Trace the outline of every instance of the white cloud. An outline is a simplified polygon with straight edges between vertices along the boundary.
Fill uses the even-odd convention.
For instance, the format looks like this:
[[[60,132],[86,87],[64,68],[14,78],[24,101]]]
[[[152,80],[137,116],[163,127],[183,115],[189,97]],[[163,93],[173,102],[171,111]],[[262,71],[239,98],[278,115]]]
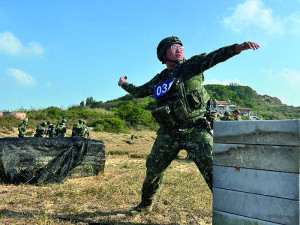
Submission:
[[[36,82],[34,78],[32,76],[25,72],[14,68],[9,68],[8,71],[9,76],[10,76],[19,84],[25,86],[32,86],[36,84]]]
[[[290,15],[284,19],[285,26],[286,26],[288,31],[294,34],[299,34],[300,32],[300,11],[299,11],[297,12],[296,12]]]
[[[42,55],[44,51],[44,50],[40,44],[36,42],[30,42],[26,45],[23,45],[19,39],[10,32],[6,31],[2,33],[0,31],[0,52],[12,55]]]
[[[217,84],[224,85],[228,85],[232,83],[238,84],[241,85],[241,82],[237,79],[229,79],[221,81],[220,81],[216,79],[208,79],[210,80],[206,80],[205,79],[204,84]]]
[[[293,70],[288,68],[283,68],[285,69],[282,69],[280,74],[285,80],[289,85],[294,86],[299,88],[300,82],[300,71]]]
[[[228,26],[233,30],[237,32],[245,31],[245,28],[251,28],[252,26],[260,28],[264,30],[270,34],[281,34],[284,32],[284,28],[283,23],[280,19],[273,16],[273,12],[271,8],[266,8],[261,0],[246,0],[244,3],[238,4],[231,15],[223,19],[223,23]]]

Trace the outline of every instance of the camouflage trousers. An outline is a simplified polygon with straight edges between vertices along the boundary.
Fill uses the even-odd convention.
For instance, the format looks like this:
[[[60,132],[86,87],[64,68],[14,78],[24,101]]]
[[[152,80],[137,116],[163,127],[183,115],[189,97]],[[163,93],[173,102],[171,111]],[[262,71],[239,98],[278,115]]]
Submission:
[[[209,188],[212,189],[212,150],[213,140],[211,135],[203,128],[194,127],[186,130],[165,130],[160,128],[157,134],[157,137],[153,146],[150,154],[147,158],[146,165],[147,170],[142,189],[142,201],[150,201],[152,200],[160,185],[166,169],[177,156],[180,150],[185,149],[188,153],[190,158],[194,161],[205,180]]]

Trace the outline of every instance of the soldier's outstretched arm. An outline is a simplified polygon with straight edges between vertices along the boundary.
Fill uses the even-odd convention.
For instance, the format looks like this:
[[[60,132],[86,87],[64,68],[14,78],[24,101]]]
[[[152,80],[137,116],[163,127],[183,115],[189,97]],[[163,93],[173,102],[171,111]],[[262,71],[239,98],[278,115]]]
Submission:
[[[240,53],[242,51],[250,49],[256,50],[260,47],[257,43],[248,41],[245,42],[241,44],[237,44],[235,47],[235,51],[236,53]]]

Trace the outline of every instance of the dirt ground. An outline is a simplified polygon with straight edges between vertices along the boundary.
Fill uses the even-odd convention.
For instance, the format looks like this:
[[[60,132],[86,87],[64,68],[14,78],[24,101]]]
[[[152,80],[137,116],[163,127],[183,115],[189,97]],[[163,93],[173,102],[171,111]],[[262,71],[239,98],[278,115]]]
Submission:
[[[95,177],[69,179],[63,184],[47,186],[19,185],[20,186],[1,184],[0,189],[2,199],[0,203],[0,224],[127,224],[197,224],[206,225],[211,223],[212,196],[197,168],[193,162],[185,160],[186,152],[181,151],[177,160],[172,163],[166,172],[163,182],[155,198],[153,212],[135,216],[131,216],[129,211],[140,202],[140,191],[145,174],[145,160],[150,151],[156,136],[156,132],[147,130],[136,131],[132,130],[125,133],[90,132],[90,138],[103,141],[105,145],[106,159],[105,172]],[[12,131],[0,129],[0,137],[17,137],[16,129]],[[68,129],[67,137],[72,133]]]

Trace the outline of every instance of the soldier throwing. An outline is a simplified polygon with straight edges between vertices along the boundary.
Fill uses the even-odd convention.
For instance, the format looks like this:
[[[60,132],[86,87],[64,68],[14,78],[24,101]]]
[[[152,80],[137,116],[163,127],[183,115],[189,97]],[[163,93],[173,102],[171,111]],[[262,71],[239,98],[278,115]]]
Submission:
[[[177,156],[181,149],[186,149],[205,179],[209,188],[212,189],[212,137],[208,132],[204,115],[206,112],[206,103],[210,98],[203,85],[204,77],[203,72],[219,63],[224,61],[238,54],[242,51],[249,49],[258,49],[259,45],[253,42],[248,41],[241,44],[236,44],[221,48],[208,54],[202,54],[194,56],[187,60],[184,57],[184,49],[181,41],[175,36],[164,38],[157,47],[157,57],[167,68],[143,85],[138,87],[128,83],[126,77],[121,77],[118,83],[123,89],[135,97],[140,98],[153,95],[156,100],[157,108],[151,112],[153,116],[160,126],[156,139],[150,154],[147,158],[146,164],[147,170],[145,179],[143,184],[141,200],[140,204],[131,211],[134,214],[140,212],[148,212],[152,210],[152,206],[153,198],[158,189],[163,177],[165,171],[170,164]]]
[[[27,126],[26,128],[28,121],[27,117],[26,119],[25,119],[21,122],[23,123],[19,125],[18,128],[19,133],[18,136],[19,137],[21,138],[25,136],[25,133],[27,129]]]

